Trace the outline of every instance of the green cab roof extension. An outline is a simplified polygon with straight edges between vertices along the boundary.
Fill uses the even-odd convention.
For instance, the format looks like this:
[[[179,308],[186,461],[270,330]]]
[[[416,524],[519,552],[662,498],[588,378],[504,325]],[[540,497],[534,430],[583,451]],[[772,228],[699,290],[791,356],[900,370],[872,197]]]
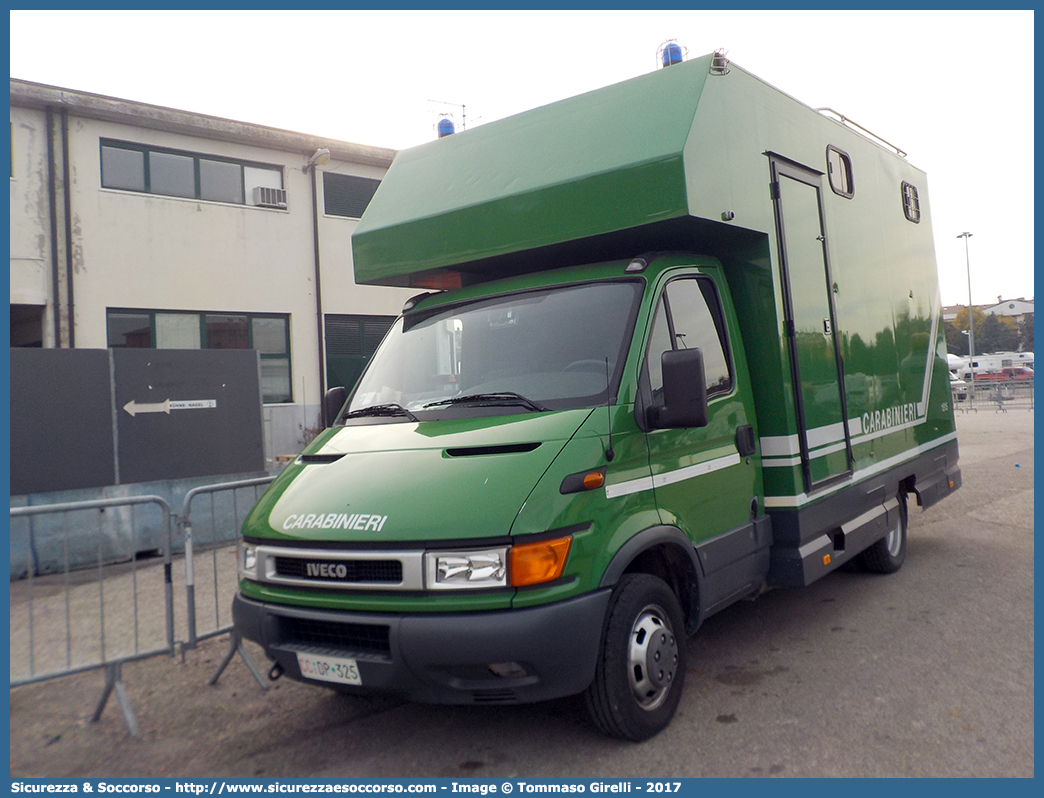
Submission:
[[[689,215],[684,154],[711,63],[707,56],[437,140],[399,153],[353,235],[354,266],[357,283],[442,287],[434,277],[449,267],[471,264],[464,282],[484,282],[486,261],[521,252],[587,239]],[[497,276],[532,269],[498,264]]]

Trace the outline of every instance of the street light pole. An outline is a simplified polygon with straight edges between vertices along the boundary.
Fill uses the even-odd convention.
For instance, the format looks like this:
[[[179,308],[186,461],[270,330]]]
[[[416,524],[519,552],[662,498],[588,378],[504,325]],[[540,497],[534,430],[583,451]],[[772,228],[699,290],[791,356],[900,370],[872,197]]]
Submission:
[[[971,286],[969,249],[968,240],[973,234],[969,232],[963,232],[956,237],[963,238],[965,242],[969,305],[968,304],[969,342],[969,364],[971,379],[971,384],[969,388],[969,398],[974,402],[975,381],[974,358],[974,325]]]

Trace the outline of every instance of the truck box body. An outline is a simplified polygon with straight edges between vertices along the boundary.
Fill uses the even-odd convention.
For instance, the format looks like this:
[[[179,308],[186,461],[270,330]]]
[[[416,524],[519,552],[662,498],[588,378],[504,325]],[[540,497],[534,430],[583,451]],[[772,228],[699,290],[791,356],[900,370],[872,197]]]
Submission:
[[[444,290],[409,302],[334,424],[282,474],[244,524],[245,569],[235,613],[237,626],[295,678],[309,678],[310,656],[339,651],[363,677],[337,686],[395,690],[428,702],[531,701],[586,689],[598,725],[615,735],[642,740],[670,721],[680,687],[640,666],[620,676],[618,631],[639,604],[632,634],[666,627],[683,641],[639,645],[640,657],[684,659],[684,637],[713,613],[767,585],[805,585],[857,557],[871,570],[894,571],[905,556],[906,496],[927,508],[961,485],[925,175],[898,153],[798,102],[742,70],[706,56],[399,153],[352,237],[357,282]],[[285,631],[299,621],[321,628],[382,630],[377,651]],[[383,582],[348,571],[374,562],[396,571]],[[526,582],[540,561],[561,567],[549,581]],[[621,711],[615,690],[637,698]],[[293,560],[301,575],[279,570]]]

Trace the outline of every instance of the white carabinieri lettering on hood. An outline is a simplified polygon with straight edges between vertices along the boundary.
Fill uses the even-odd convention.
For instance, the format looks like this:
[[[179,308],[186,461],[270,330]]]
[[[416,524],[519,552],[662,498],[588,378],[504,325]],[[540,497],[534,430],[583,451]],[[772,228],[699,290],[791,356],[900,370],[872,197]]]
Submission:
[[[370,514],[356,514],[333,513],[306,514],[302,513],[289,515],[281,527],[285,531],[300,529],[338,529],[364,531],[381,531],[387,519],[386,515]]]

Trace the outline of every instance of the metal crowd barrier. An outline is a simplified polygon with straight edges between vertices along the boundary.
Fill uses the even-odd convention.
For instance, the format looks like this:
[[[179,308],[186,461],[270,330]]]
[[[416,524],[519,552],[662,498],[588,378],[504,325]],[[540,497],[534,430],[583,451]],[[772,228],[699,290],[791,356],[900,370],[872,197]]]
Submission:
[[[221,610],[228,607],[232,596],[227,594],[228,602],[223,601],[223,592],[228,592],[228,573],[235,577],[234,547],[242,521],[260,496],[261,488],[266,487],[275,477],[270,476],[204,486],[190,490],[185,496],[177,522],[184,539],[188,632],[185,648],[195,648],[199,641],[231,631],[231,622],[223,623]],[[213,590],[207,597],[208,610],[213,609],[213,625],[201,634],[198,630],[197,604],[195,577],[196,555],[205,552],[209,554],[209,585]],[[193,519],[193,505],[204,498],[209,500],[206,517]],[[230,555],[223,564],[219,562],[218,555]],[[218,500],[226,499],[224,508],[219,508]],[[245,500],[242,494],[245,490],[250,494]],[[236,588],[233,580],[231,592]]]
[[[1034,410],[1034,380],[1025,381],[976,381],[974,387],[968,386],[951,389],[954,408],[960,412],[974,412],[983,411],[1006,412],[1010,410]]]
[[[104,667],[106,676],[105,688],[91,720],[98,721],[113,691],[131,735],[139,734],[138,724],[123,687],[122,664],[175,651],[171,543],[171,510],[165,499],[155,495],[15,508],[10,508],[12,547],[17,533],[15,519],[25,519],[26,582],[11,588],[11,688]],[[150,537],[144,537],[138,507],[151,504],[159,509],[159,521]],[[94,513],[96,530],[92,541],[81,532],[89,522],[74,526],[68,519],[69,514]],[[163,572],[153,563],[139,561],[139,553],[153,551],[157,542],[163,553]],[[37,546],[42,542],[61,556],[43,562]],[[163,612],[163,639],[157,639],[158,615]],[[59,524],[48,524],[46,516],[63,515]],[[81,567],[89,553],[96,562],[88,568]],[[162,583],[162,608],[155,597]],[[109,534],[103,533],[103,522],[109,523]]]
[[[231,633],[229,651],[209,681],[214,684],[237,652],[262,689],[267,690],[268,684],[244,648],[229,619],[227,624],[222,624],[221,607],[230,605],[231,595],[222,595],[222,587],[231,584],[231,592],[236,589],[235,545],[242,520],[240,509],[247,513],[260,496],[259,488],[267,487],[274,476],[218,484],[196,488],[186,494],[178,524],[183,533],[185,546],[186,586],[188,629],[188,640],[181,645],[183,650],[195,648],[199,641],[226,633]],[[197,537],[192,516],[192,503],[203,495],[209,499],[210,538],[199,543],[209,551],[213,591],[211,596],[214,613],[214,626],[200,635],[198,628],[195,577],[195,565]],[[221,495],[230,500],[232,516],[231,535],[228,528],[219,521],[215,501]],[[249,502],[240,504],[238,492],[250,488],[252,495]],[[226,555],[223,569],[218,560],[219,552]],[[231,544],[231,558],[227,556]]]
[[[113,692],[131,736],[141,731],[123,685],[122,664],[196,647],[199,641],[231,632],[230,652],[210,681],[213,685],[237,651],[263,690],[269,686],[233,631],[229,609],[237,584],[235,545],[243,519],[273,476],[198,487],[185,494],[181,515],[174,515],[165,499],[153,495],[11,508],[12,581],[11,586],[11,688],[98,669],[105,670],[105,688],[91,720],[97,722]],[[184,538],[185,623],[175,632],[173,550],[175,525]],[[207,572],[204,587],[197,595],[196,572]],[[147,559],[141,557],[161,553],[163,561]],[[151,514],[145,519],[141,506],[151,506]],[[83,521],[83,513],[93,513],[96,518]]]

